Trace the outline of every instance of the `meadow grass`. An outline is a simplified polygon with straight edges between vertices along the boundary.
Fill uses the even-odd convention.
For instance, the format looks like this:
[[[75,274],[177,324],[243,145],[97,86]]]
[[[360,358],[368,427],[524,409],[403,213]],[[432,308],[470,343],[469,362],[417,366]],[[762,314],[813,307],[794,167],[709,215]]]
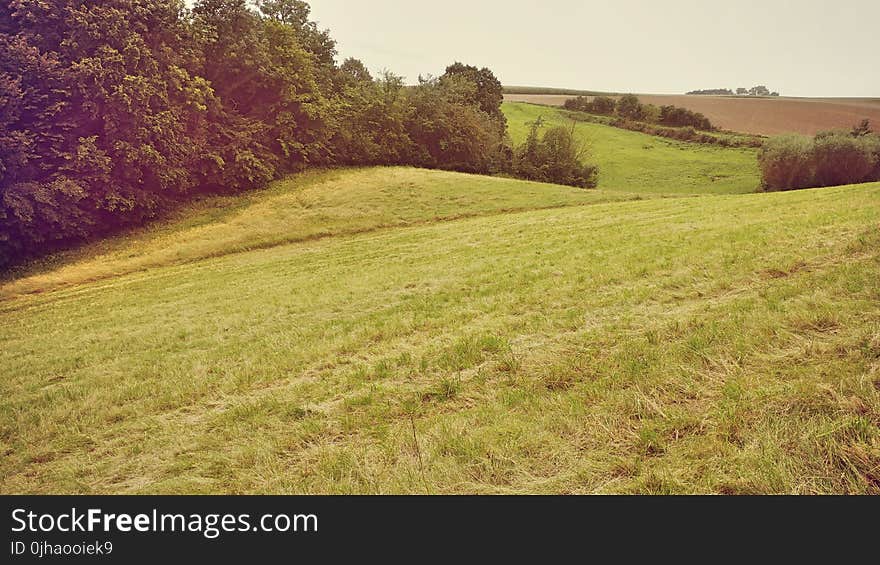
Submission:
[[[733,148],[676,141],[617,128],[598,123],[576,122],[574,127],[577,137],[588,145],[592,156],[590,160],[600,167],[599,188],[605,191],[637,192],[644,194],[678,195],[737,194],[755,192],[760,185],[760,176],[757,164],[757,150],[745,148]],[[507,118],[511,139],[517,144],[526,139],[530,124],[542,116],[548,126],[573,124],[562,109],[525,103],[503,103],[503,110]]]
[[[506,201],[490,215],[356,233],[339,228],[336,235],[175,264],[175,248],[191,244],[189,231],[168,233],[169,263],[95,282],[0,300],[0,492],[40,493],[880,493],[880,184],[784,193],[631,201],[516,212]],[[264,212],[281,214],[277,226],[299,217],[269,205]],[[566,198],[602,198],[598,192],[572,192]],[[470,194],[469,184],[451,180],[450,189]],[[218,226],[232,217],[218,210]]]
[[[451,219],[516,211],[579,205],[639,198],[636,194],[603,193],[562,186],[448,172],[434,172],[411,168],[389,167],[383,168],[312,171],[272,183],[268,189],[239,195],[204,197],[176,211],[173,217],[113,238],[108,238],[28,265],[0,279],[0,299],[20,294],[43,292],[64,286],[105,279],[154,267],[189,263],[197,260],[306,240]]]

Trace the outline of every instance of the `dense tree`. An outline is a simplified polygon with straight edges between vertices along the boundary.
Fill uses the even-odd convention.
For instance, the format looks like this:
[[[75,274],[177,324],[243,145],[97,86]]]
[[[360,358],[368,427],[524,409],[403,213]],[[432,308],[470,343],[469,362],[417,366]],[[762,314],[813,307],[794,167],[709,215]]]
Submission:
[[[817,135],[813,143],[812,154],[815,170],[815,176],[814,185],[819,186],[832,186],[856,183],[869,180],[869,175],[875,168],[875,157],[867,136],[855,138],[843,131],[836,132],[824,132]]]
[[[196,192],[245,190],[263,185],[278,175],[312,165],[400,164],[482,173],[510,173],[512,157],[501,107],[502,85],[490,70],[454,63],[442,77],[408,89],[400,78],[386,73],[375,81],[363,63],[350,58],[337,67],[335,41],[311,19],[308,3],[296,0],[197,0],[190,11],[181,0],[40,0],[0,0],[0,265],[148,219]],[[566,139],[554,133],[545,143],[563,155]],[[580,184],[577,175],[552,174]]]
[[[373,79],[372,75],[362,61],[354,58],[347,58],[340,66],[339,71],[345,78],[356,83],[367,82],[371,82]]]
[[[503,88],[501,83],[490,69],[486,68],[479,69],[475,67],[457,62],[447,67],[442,79],[453,77],[460,77],[470,82],[476,86],[473,101],[482,111],[494,118],[503,121],[504,117],[501,111],[501,105],[503,101]]]
[[[4,146],[15,140],[20,146],[10,155],[4,150],[1,240],[5,242],[0,263],[14,253],[62,242],[150,216],[165,202],[193,189],[191,171],[207,138],[205,112],[212,93],[207,83],[185,70],[192,62],[192,51],[186,48],[189,32],[180,17],[182,4],[172,1],[111,0],[97,4],[63,0],[11,4],[9,33],[0,35],[3,91],[10,111],[5,111]]]
[[[313,71],[320,87],[327,93],[338,87],[335,83],[337,77],[335,60],[337,54],[336,43],[330,35],[329,31],[319,29],[317,23],[310,20],[311,9],[308,3],[302,0],[255,0],[259,13],[268,18],[285,25],[286,28],[291,29],[299,44],[313,59]]]
[[[616,104],[613,98],[604,96],[597,96],[592,101],[591,108],[594,113],[601,115],[610,115],[614,113],[616,106]]]
[[[409,107],[403,79],[386,71],[377,81],[358,80],[347,86],[346,95],[336,100],[334,132],[331,142],[334,163],[344,165],[409,164],[415,150],[406,128]]]
[[[445,76],[440,79],[425,80],[408,94],[409,107],[406,125],[410,137],[416,146],[413,164],[421,167],[450,169],[476,173],[496,172],[501,168],[500,161],[505,141],[505,128],[494,116],[484,111],[481,105],[467,104],[467,100],[473,100],[474,85],[465,77]]]
[[[645,116],[645,109],[639,100],[635,95],[630,94],[623,96],[618,100],[616,110],[618,115],[623,118],[638,121],[642,120]]]
[[[815,168],[812,158],[812,143],[810,139],[802,136],[791,135],[772,138],[766,142],[759,153],[758,159],[762,174],[762,180],[765,190],[786,190],[807,188],[814,185]]]

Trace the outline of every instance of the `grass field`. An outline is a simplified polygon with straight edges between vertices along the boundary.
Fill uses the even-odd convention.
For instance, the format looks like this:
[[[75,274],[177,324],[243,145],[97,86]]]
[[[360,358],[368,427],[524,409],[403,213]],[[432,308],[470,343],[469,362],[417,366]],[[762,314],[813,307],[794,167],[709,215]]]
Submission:
[[[576,134],[590,146],[593,161],[600,167],[600,189],[607,191],[618,191],[660,195],[686,195],[731,194],[754,192],[760,184],[756,149],[735,149],[681,142],[598,124],[579,122],[576,126]],[[507,118],[511,137],[515,143],[521,143],[527,135],[530,123],[541,117],[550,125],[567,124],[572,123],[559,109],[523,103],[505,103],[502,107]]]
[[[346,171],[316,171],[275,183],[267,190],[235,196],[205,198],[180,211],[168,221],[119,237],[109,239],[26,266],[0,280],[0,299],[22,294],[37,293],[69,285],[104,279],[153,267],[190,263],[197,260],[289,243],[395,227],[474,216],[638,198],[637,194],[591,191],[497,178],[401,168],[376,168]]]
[[[880,98],[755,98],[727,96],[645,95],[639,94],[641,101],[659,106],[666,105],[675,105],[705,114],[717,126],[726,130],[763,135],[776,135],[790,133],[813,135],[821,131],[836,129],[849,129],[864,119],[868,119],[874,124],[880,124]],[[530,92],[526,89],[516,89],[516,93],[505,94],[506,102],[523,102],[561,107],[572,94],[536,89]]]
[[[302,177],[243,198],[204,201],[167,223],[37,265],[3,287],[0,319],[0,493],[632,493],[880,493],[880,184],[772,194],[710,194],[699,189],[700,166],[716,163],[743,177],[716,192],[746,192],[750,170],[734,154],[696,151],[589,124],[578,127],[592,139],[608,187],[593,191],[407,169],[334,171]],[[636,170],[647,156],[635,145],[657,143],[647,154],[666,153],[659,171],[627,174],[610,144],[615,138]],[[506,106],[516,136],[531,108]],[[702,197],[649,198],[676,192]],[[630,200],[640,181],[644,200]]]

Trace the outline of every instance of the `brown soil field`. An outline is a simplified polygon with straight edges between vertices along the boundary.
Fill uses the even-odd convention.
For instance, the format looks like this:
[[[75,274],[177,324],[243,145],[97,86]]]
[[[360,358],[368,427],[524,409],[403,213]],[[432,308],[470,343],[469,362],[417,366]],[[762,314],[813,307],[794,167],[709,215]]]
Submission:
[[[754,98],[719,96],[655,95],[638,95],[643,102],[658,105],[675,105],[703,113],[717,126],[726,130],[765,135],[775,135],[785,133],[799,133],[811,135],[823,130],[849,128],[866,118],[870,119],[876,130],[880,128],[880,98]],[[571,96],[531,94],[505,94],[505,100],[560,106]]]

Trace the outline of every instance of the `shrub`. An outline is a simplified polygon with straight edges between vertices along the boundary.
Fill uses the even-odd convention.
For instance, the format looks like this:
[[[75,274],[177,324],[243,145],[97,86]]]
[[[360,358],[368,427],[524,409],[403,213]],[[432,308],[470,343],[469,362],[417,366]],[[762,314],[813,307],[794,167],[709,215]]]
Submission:
[[[669,105],[660,107],[660,114],[658,122],[661,124],[674,127],[684,127],[688,126],[698,130],[707,131],[711,131],[715,129],[709,120],[703,114],[691,111],[687,109]]]
[[[614,99],[603,96],[596,96],[591,103],[592,113],[602,115],[611,115],[614,113],[616,106]]]
[[[833,186],[858,183],[868,180],[875,166],[875,157],[864,137],[855,138],[845,132],[828,132],[817,135],[814,141],[813,156],[815,171],[815,186]]]
[[[584,96],[578,96],[578,97],[565,100],[563,107],[568,110],[592,113],[590,99]]]
[[[645,109],[639,100],[635,95],[629,94],[620,98],[617,103],[616,110],[617,113],[620,117],[636,121],[642,121],[645,115]]]
[[[768,140],[759,153],[759,163],[762,173],[763,185],[766,190],[787,190],[814,187],[835,186],[880,180],[880,135],[866,134],[855,137],[850,131],[821,132],[813,139],[801,136],[783,136]]]
[[[798,189],[814,186],[814,166],[812,156],[812,143],[810,139],[803,136],[790,135],[773,138],[766,142],[760,151],[758,157],[764,189],[770,191]]]
[[[649,104],[642,104],[637,97],[631,94],[623,96],[617,103],[610,97],[597,96],[591,100],[587,97],[583,96],[566,100],[563,107],[568,110],[600,115],[612,115],[616,112],[621,121],[616,126],[628,129],[635,129],[630,122],[643,122],[677,128],[689,127],[701,131],[715,131],[716,129],[707,117],[700,113],[694,112],[687,109],[670,105],[659,107]],[[665,135],[669,137],[682,138],[678,134]],[[686,138],[694,138],[695,136],[686,134]]]
[[[597,185],[598,171],[596,167],[585,162],[588,151],[584,144],[578,142],[574,135],[574,122],[570,127],[558,126],[549,129],[541,137],[540,130],[543,126],[543,120],[539,118],[532,126],[526,141],[515,151],[513,172],[516,176],[532,180],[586,188],[593,188]]]
[[[616,107],[616,104],[613,98],[602,96],[598,96],[592,99],[584,96],[577,96],[579,97],[566,100],[563,105],[566,110],[577,111],[601,115],[613,115]]]

